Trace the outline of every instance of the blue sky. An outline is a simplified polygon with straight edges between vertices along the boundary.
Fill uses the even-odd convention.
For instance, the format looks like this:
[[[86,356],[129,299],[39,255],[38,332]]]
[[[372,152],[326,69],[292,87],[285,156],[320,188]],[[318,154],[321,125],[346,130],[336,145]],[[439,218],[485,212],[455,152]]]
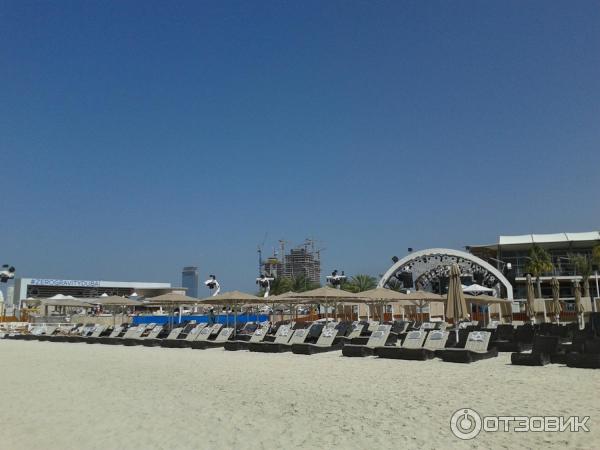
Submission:
[[[498,234],[598,230],[600,222],[598,195],[600,158],[600,4],[596,1],[452,1],[301,1],[178,1],[0,1],[0,150],[2,155],[1,262],[14,263],[21,276],[179,282],[183,265],[199,265],[203,276],[216,272],[226,289],[255,289],[256,247],[268,232],[266,252],[281,238],[296,244],[311,236],[323,247],[323,270],[343,269],[348,273],[384,273],[392,255],[404,256],[407,247],[453,246],[496,241]]]

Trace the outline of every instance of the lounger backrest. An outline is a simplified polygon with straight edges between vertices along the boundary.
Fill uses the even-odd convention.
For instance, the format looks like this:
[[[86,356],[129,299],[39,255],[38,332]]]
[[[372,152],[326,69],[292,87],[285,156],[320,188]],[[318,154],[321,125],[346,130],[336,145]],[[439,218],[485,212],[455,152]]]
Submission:
[[[163,329],[163,326],[159,325],[156,325],[146,337],[148,339],[156,339]]]
[[[280,344],[284,344],[288,342],[294,332],[292,331],[290,326],[288,325],[280,325],[276,333],[276,337],[275,338],[274,343]]]
[[[123,326],[116,326],[113,330],[109,336],[111,338],[115,338],[119,336],[119,335],[123,330]]]
[[[176,340],[179,335],[183,330],[182,326],[171,330],[166,339],[169,340]]]
[[[465,347],[465,351],[466,350],[477,352],[483,352],[487,351],[489,344],[491,333],[483,331],[473,331],[469,333]]]
[[[268,324],[267,326],[263,325],[255,330],[249,342],[262,342],[269,329]]]
[[[304,328],[295,330],[292,336],[287,343],[292,344],[299,343],[303,343],[308,336],[312,327],[316,325],[317,324],[307,327],[309,328]]]
[[[488,324],[488,328],[492,329],[496,329],[500,323],[499,321],[494,321],[496,320],[492,321]]]
[[[200,334],[201,330],[205,328],[208,325],[204,323],[197,325],[189,331],[185,339],[187,341],[195,341],[198,337]]]
[[[441,322],[436,322],[435,325],[435,330],[445,331],[448,325],[448,323],[443,321]]]
[[[230,328],[226,327],[228,328],[223,328],[215,339],[214,342],[224,342],[230,339],[234,331],[234,328]]]
[[[448,338],[450,332],[438,330],[434,330],[430,331],[424,344],[423,347],[429,350],[436,350],[445,348]]]
[[[333,343],[339,331],[337,328],[324,327],[316,343],[317,346],[330,347]]]
[[[391,329],[391,325],[379,325],[375,331],[373,331],[366,345],[370,347],[384,346],[389,336]]]
[[[102,325],[97,325],[94,329],[94,330],[91,336],[95,338],[100,337],[100,335],[106,328],[106,326]]]
[[[436,324],[432,322],[424,322],[421,326],[421,330],[431,330],[435,329]]]
[[[55,331],[56,331],[58,327],[53,325],[47,325],[44,331],[45,335],[50,336],[48,335],[53,335]]]
[[[402,348],[415,349],[423,347],[426,338],[428,333],[424,330],[417,331],[412,331],[407,334],[402,344]]]
[[[127,330],[124,335],[123,338],[133,338],[137,335],[136,334],[140,333],[145,329],[145,325],[137,325],[139,326],[132,327],[128,329]]]
[[[357,321],[356,321],[352,323],[352,330],[348,335],[347,337],[351,339],[357,337],[359,337],[362,333],[365,327],[365,324]]]
[[[212,326],[208,326],[201,329],[199,335],[196,339],[196,341],[204,341],[208,340],[211,335],[215,333],[219,333],[222,327],[222,324],[213,324]]]
[[[368,327],[368,331],[372,332],[376,331],[380,323],[379,321],[370,321]]]

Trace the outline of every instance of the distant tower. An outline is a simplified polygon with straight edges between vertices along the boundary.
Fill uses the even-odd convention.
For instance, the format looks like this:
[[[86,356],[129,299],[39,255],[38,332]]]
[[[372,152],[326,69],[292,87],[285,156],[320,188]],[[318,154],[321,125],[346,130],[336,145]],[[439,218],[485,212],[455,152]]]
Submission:
[[[193,266],[183,267],[182,276],[182,287],[187,288],[186,295],[190,297],[198,298],[199,286],[199,274],[198,267]]]

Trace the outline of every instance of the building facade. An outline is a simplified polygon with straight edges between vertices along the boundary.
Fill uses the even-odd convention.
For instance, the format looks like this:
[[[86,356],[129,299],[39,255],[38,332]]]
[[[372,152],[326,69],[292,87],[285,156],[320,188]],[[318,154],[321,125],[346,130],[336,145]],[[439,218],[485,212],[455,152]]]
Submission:
[[[191,297],[198,298],[199,290],[199,272],[198,267],[194,266],[188,266],[183,268],[182,273],[182,287],[187,288],[187,295]]]
[[[141,297],[151,297],[171,292],[178,291],[186,292],[184,288],[173,288],[170,283],[144,282],[103,281],[97,280],[71,280],[36,278],[15,278],[13,304],[18,307],[20,302],[28,298],[47,298],[58,294],[69,295],[78,298],[94,298],[106,293],[108,295],[128,296],[134,293]]]
[[[560,298],[572,298],[574,294],[574,280],[582,281],[582,274],[578,272],[573,260],[573,255],[583,255],[591,260],[593,248],[600,245],[600,231],[592,232],[543,234],[537,234],[510,236],[499,236],[497,243],[484,245],[472,245],[466,247],[468,251],[501,270],[514,285],[515,298],[524,298],[526,294],[526,276],[532,247],[536,245],[546,250],[550,255],[553,267],[551,271],[542,274],[540,278],[541,282],[542,297],[551,298],[552,294],[551,281],[553,277],[557,278],[560,284]],[[596,279],[599,268],[592,265],[592,272],[589,282],[590,294],[593,298],[598,296]]]

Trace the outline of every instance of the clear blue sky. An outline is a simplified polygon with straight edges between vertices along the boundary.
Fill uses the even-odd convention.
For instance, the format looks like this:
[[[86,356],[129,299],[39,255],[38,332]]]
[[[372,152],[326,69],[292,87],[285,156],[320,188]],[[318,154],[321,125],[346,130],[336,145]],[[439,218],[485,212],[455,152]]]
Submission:
[[[313,1],[48,1],[0,0],[0,149],[2,157],[0,215],[0,263],[14,263],[21,276],[179,282],[183,265],[199,265],[203,276],[216,272],[226,289],[255,289],[256,246],[268,231],[266,251],[281,237],[295,244],[310,236],[321,241],[324,273],[335,268],[376,275],[387,270],[392,255],[404,256],[407,247],[454,246],[495,241],[499,234],[596,230],[600,228],[599,188],[600,184],[600,2],[596,1]]]

